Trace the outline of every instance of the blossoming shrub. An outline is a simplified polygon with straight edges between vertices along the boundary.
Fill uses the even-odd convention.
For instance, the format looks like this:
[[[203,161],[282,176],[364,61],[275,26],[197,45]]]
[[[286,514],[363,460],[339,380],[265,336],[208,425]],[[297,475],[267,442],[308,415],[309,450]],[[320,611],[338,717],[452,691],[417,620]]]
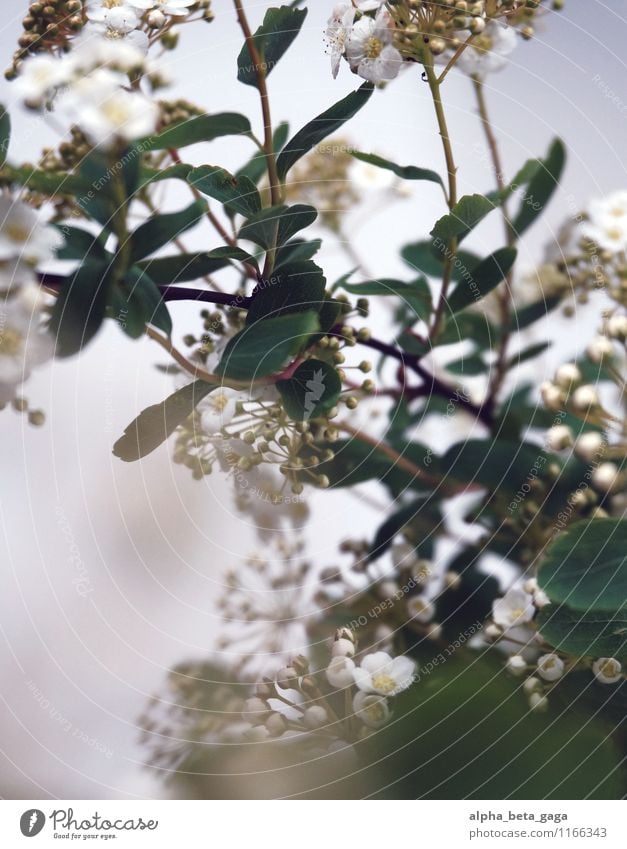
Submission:
[[[619,723],[624,719],[627,652],[627,526],[624,521],[627,444],[624,399],[627,329],[627,191],[591,201],[526,277],[517,269],[518,242],[531,226],[537,227],[561,180],[567,152],[559,139],[505,178],[482,84],[532,32],[537,18],[563,4],[524,0],[354,0],[332,8],[325,38],[333,76],[354,74],[357,87],[297,130],[272,121],[268,80],[303,27],[307,12],[299,2],[267,9],[255,31],[240,0],[232,3],[244,39],[232,71],[259,95],[262,120],[156,95],[168,84],[154,53],[176,48],[179,26],[214,19],[208,0],[54,0],[31,3],[9,74],[28,109],[53,110],[68,136],[35,165],[22,162],[3,113],[0,218],[0,403],[28,411],[20,386],[45,358],[75,356],[113,319],[131,339],[148,337],[171,356],[172,395],[138,414],[112,448],[119,461],[136,462],[171,440],[174,459],[199,480],[213,472],[233,479],[235,506],[254,523],[263,551],[224,576],[225,593],[216,602],[224,627],[214,646],[231,664],[187,664],[171,672],[168,695],[154,699],[142,721],[152,761],[189,791],[214,795],[326,795],[523,797],[621,796]],[[443,147],[444,171],[392,161],[343,135],[351,118],[378,98],[395,96],[390,82],[404,73],[427,85]],[[407,200],[411,185],[441,192],[441,210],[430,230],[399,249],[407,273],[375,280],[345,233],[343,218],[369,194],[378,207]],[[311,564],[301,536],[312,491],[346,488],[379,481],[389,500],[380,525],[368,539],[343,539],[339,565]],[[494,166],[494,185],[481,194],[459,195],[455,146],[446,117],[446,80],[453,69],[469,76]],[[517,383],[513,371],[539,357],[552,343],[543,320],[559,308],[568,316],[595,293],[600,319],[575,360],[560,365],[551,381]],[[250,143],[250,155],[233,174],[217,164],[187,165],[187,147],[198,144],[212,163],[212,141],[233,135]],[[465,241],[487,216],[502,218],[504,235],[485,256],[472,252]],[[167,304],[175,299],[200,302],[197,326],[175,329]],[[347,274],[332,282],[324,271],[327,246],[339,245],[347,254]],[[176,212],[162,210],[158,191],[164,183],[185,188],[190,202]],[[208,228],[203,250],[187,252],[178,237],[201,223]],[[429,445],[427,422],[438,415],[448,448]],[[462,532],[449,547],[451,505],[463,510]],[[53,256],[74,264],[66,275],[45,270]],[[508,566],[496,578],[484,569],[488,556]],[[369,314],[388,327],[382,339],[372,335]],[[261,767],[272,779],[242,780]],[[41,425],[43,413],[29,410],[30,421]],[[217,787],[210,775],[230,775]]]

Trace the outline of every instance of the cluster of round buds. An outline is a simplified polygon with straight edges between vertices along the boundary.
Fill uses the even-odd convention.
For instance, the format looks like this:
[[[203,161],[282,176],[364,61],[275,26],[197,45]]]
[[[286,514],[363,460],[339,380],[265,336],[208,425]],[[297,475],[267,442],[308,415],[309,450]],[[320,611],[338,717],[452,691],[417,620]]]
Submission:
[[[192,103],[184,99],[178,99],[176,100],[164,100],[158,101],[160,112],[160,127],[165,128],[175,124],[184,123],[192,118],[203,114],[203,110]]]
[[[20,62],[27,56],[42,51],[48,52],[52,50],[64,51],[68,49],[71,39],[86,23],[83,0],[40,0],[29,5],[26,15],[22,21],[23,33],[18,40],[19,47],[14,55],[12,65],[5,73],[6,79],[14,79],[19,69]]]
[[[558,368],[552,381],[546,381],[541,384],[540,389],[541,397],[546,408],[555,412],[567,409],[579,418],[601,421],[611,416],[602,407],[597,389],[594,385],[584,382],[582,372],[575,363],[566,363]]]

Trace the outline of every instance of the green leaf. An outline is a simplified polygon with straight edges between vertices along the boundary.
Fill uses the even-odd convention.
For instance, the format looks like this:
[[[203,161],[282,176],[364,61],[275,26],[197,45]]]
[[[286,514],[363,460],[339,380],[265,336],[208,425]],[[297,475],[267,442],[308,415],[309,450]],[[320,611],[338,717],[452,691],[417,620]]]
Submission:
[[[273,273],[272,277],[258,286],[253,294],[246,321],[247,326],[265,318],[307,311],[318,312],[324,302],[326,282],[322,270],[313,262],[309,260],[290,264]]]
[[[519,237],[524,233],[544,210],[558,186],[564,169],[566,158],[566,152],[564,146],[560,140],[556,139],[552,144],[545,159],[540,161],[540,167],[530,181],[527,187],[518,213],[512,221],[513,232]]]
[[[360,88],[335,104],[328,110],[316,117],[295,135],[286,145],[277,160],[277,170],[280,179],[284,179],[294,164],[322,140],[340,128],[362,108],[368,101],[375,87],[370,83],[364,83]]]
[[[157,169],[142,167],[140,175],[140,185],[143,187],[152,183],[163,181],[169,179],[177,179],[187,181],[188,174],[192,170],[194,166],[184,163],[177,163],[162,169]]]
[[[376,532],[373,542],[370,546],[368,555],[369,559],[374,561],[388,550],[392,543],[395,536],[410,522],[416,518],[425,507],[426,502],[424,496],[412,501],[399,509],[386,519]]]
[[[95,150],[82,159],[78,167],[78,174],[83,184],[89,186],[88,190],[81,193],[76,199],[77,203],[85,213],[108,229],[121,204],[120,199],[115,190],[119,181],[118,172],[107,157]],[[126,200],[126,194],[124,190],[124,200]]]
[[[416,316],[424,321],[428,322],[433,311],[433,307],[431,291],[425,278],[420,277],[409,283],[387,279],[352,284],[345,282],[341,284],[346,291],[357,296],[387,296],[392,295],[398,297],[413,310]]]
[[[555,648],[582,657],[588,656],[597,657],[613,657],[624,663],[627,659],[627,613],[595,611],[585,613],[572,609],[565,605],[558,606],[548,605],[539,611],[537,621],[539,630],[544,639]]]
[[[117,289],[117,294],[115,306],[120,311],[116,317],[123,330],[132,338],[138,338],[144,334],[146,325],[150,324],[164,332],[168,337],[172,333],[172,322],[166,305],[159,290],[153,281],[143,269],[135,267],[129,270],[123,282]]]
[[[256,380],[277,372],[285,365],[288,359],[304,348],[311,334],[317,331],[319,326],[316,313],[309,311],[300,313],[280,316],[259,321],[245,328],[229,341],[216,370],[217,374],[235,380]]]
[[[171,395],[162,402],[146,408],[125,430],[124,434],[115,442],[113,449],[114,455],[125,462],[135,461],[149,454],[165,441],[193,412],[198,403],[217,386],[204,381],[199,380],[189,384]]]
[[[443,243],[435,243],[432,239],[409,244],[403,247],[401,251],[401,257],[412,270],[421,272],[426,275],[438,279],[442,279],[444,268],[444,260],[447,248]],[[457,250],[451,273],[451,279],[455,282],[461,281],[471,273],[472,269],[478,265],[480,261],[479,257],[472,253],[464,250]]]
[[[500,205],[507,201],[516,191],[525,186],[534,178],[543,167],[543,162],[539,159],[531,159],[526,161],[514,178],[504,189],[487,194],[486,196],[497,205]]]
[[[549,547],[538,576],[539,585],[553,603],[566,604],[569,608],[579,611],[614,611],[627,607],[627,520],[602,518],[589,521],[585,520],[573,524],[555,539]]]
[[[431,232],[434,239],[438,239],[445,243],[449,243],[454,239],[460,241],[492,211],[495,207],[494,203],[483,195],[475,194],[462,197],[452,210],[437,221]]]
[[[256,184],[267,174],[267,158],[264,152],[258,151],[245,165],[236,172],[236,177],[246,177]],[[273,149],[275,153],[279,152],[287,140],[289,130],[289,126],[285,121],[277,126],[273,135]]]
[[[139,226],[130,237],[132,242],[131,259],[133,263],[155,252],[175,239],[182,233],[196,225],[201,218],[206,214],[207,206],[205,200],[198,199],[184,209],[178,212],[155,215]]]
[[[300,10],[286,6],[268,8],[262,24],[253,35],[255,47],[263,64],[261,71],[267,77],[295,39],[301,29],[308,10]],[[259,70],[255,65],[249,51],[247,43],[245,43],[238,57],[238,80],[246,85],[257,86],[257,74]]]
[[[251,126],[249,120],[242,114],[227,112],[211,115],[207,114],[193,117],[186,121],[179,123],[167,128],[157,135],[145,138],[139,144],[145,151],[182,148],[200,142],[207,142],[223,136],[236,135],[251,136]]]
[[[320,330],[325,333],[331,330],[337,322],[341,314],[341,303],[329,296],[325,296],[319,312],[319,316]]]
[[[104,320],[110,289],[111,266],[107,262],[88,258],[76,271],[73,275],[67,278],[61,288],[53,308],[50,323],[50,331],[56,335],[56,355],[62,357],[73,355],[83,348],[96,334]]]
[[[427,181],[436,183],[444,187],[443,181],[438,173],[432,170],[420,168],[415,166],[401,166],[374,154],[370,154],[354,150],[349,153],[355,158],[366,163],[392,172],[401,179],[417,181]]]
[[[534,444],[507,440],[475,439],[457,443],[447,450],[441,460],[441,466],[445,475],[464,483],[481,485],[488,488],[501,497],[509,499],[511,493],[516,493],[532,472],[534,477],[541,480],[552,460],[553,456],[544,452],[542,448]]]
[[[92,186],[74,174],[38,171],[29,166],[16,167],[5,164],[2,170],[2,178],[9,182],[18,184],[34,192],[40,193],[52,198],[59,196],[75,195],[79,197],[83,195],[94,194]]]
[[[448,310],[452,313],[457,313],[474,303],[478,302],[501,283],[510,271],[515,261],[517,254],[516,249],[509,247],[498,250],[480,263],[469,272],[467,277],[459,283],[448,299]]]
[[[0,167],[4,166],[7,156],[11,135],[11,121],[10,116],[3,104],[0,104]]]
[[[341,381],[335,368],[325,362],[315,359],[309,359],[300,365],[289,379],[278,381],[276,387],[280,394],[286,411],[290,417],[296,421],[301,421],[313,419],[332,408],[337,403],[342,387]]]
[[[167,285],[196,280],[223,268],[228,266],[229,262],[227,258],[212,256],[212,253],[201,252],[197,253],[175,255],[141,261],[135,266],[147,273],[156,285]]]
[[[303,240],[305,239],[294,239],[277,250],[275,257],[275,263],[274,267],[275,271],[284,266],[293,262],[312,259],[317,254],[321,247],[322,243],[322,239]]]
[[[290,207],[282,205],[266,208],[249,218],[239,231],[239,238],[251,241],[266,249],[270,249],[275,243],[276,235],[276,245],[280,246],[291,239],[297,232],[313,223],[317,217],[317,212],[313,207],[302,204],[297,204]]]
[[[535,302],[517,310],[512,316],[510,320],[510,332],[517,332],[524,329],[537,321],[542,319],[558,306],[562,300],[560,296],[555,296]]]
[[[67,260],[83,260],[89,257],[102,260],[107,259],[107,253],[104,248],[102,243],[97,235],[79,228],[66,224],[55,225],[64,237],[65,241],[64,245],[58,250],[56,255],[58,259]]]
[[[546,351],[550,347],[552,343],[548,341],[544,341],[530,345],[517,353],[511,356],[507,364],[507,371],[522,364],[538,356]]]
[[[479,355],[470,355],[448,363],[444,368],[452,374],[458,375],[475,376],[484,373],[489,367]]]
[[[187,178],[189,183],[201,192],[217,200],[223,204],[228,204],[235,211],[248,218],[259,212],[262,206],[260,195],[254,183],[247,176],[237,177],[222,168],[205,165],[191,170]]]

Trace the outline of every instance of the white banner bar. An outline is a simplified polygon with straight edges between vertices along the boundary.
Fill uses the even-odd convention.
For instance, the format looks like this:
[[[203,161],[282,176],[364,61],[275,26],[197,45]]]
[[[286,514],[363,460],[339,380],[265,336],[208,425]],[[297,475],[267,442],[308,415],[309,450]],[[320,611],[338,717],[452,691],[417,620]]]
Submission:
[[[177,849],[209,849],[216,845],[253,846],[257,849],[278,849],[288,843],[296,849],[320,849],[321,845],[344,846],[391,846],[395,843],[444,847],[537,847],[578,845],[590,849],[626,849],[625,808],[621,802],[588,801],[520,802],[487,801],[471,802],[447,801],[85,801],[29,801],[0,801],[0,846],[9,849],[80,845]]]

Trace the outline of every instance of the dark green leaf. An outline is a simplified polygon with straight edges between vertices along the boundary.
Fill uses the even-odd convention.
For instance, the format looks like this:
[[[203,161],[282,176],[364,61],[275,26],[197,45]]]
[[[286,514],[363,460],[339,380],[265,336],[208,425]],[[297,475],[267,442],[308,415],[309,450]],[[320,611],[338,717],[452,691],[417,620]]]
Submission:
[[[7,156],[11,135],[11,121],[10,116],[3,104],[0,104],[0,167],[4,166]]]
[[[283,266],[296,261],[311,259],[320,249],[323,242],[319,239],[307,240],[301,239],[294,239],[277,250],[275,257],[275,263],[274,267],[275,271]]]
[[[255,185],[247,176],[236,177],[224,169],[205,165],[191,170],[187,178],[189,183],[199,191],[217,200],[223,204],[227,204],[234,210],[247,218],[253,216],[261,210],[261,198]]]
[[[72,276],[67,278],[60,290],[52,312],[50,328],[56,337],[56,355],[62,357],[69,356],[78,352],[94,337],[104,320],[109,296],[111,267],[107,262],[88,259],[76,271]]]
[[[290,264],[273,273],[271,278],[258,286],[253,294],[246,321],[248,325],[265,318],[306,311],[318,312],[324,300],[326,282],[321,269],[313,262],[309,260]]]
[[[547,341],[546,341],[530,345],[512,356],[509,360],[507,366],[508,371],[513,368],[518,366],[540,355],[550,347],[552,343]]]
[[[446,364],[446,369],[452,374],[458,375],[475,376],[483,373],[489,368],[479,355],[470,355]]]
[[[407,180],[427,181],[436,183],[443,187],[443,182],[439,174],[433,170],[425,169],[414,166],[402,166],[376,155],[352,150],[350,152],[353,157],[368,164],[390,171],[400,178]]]
[[[212,256],[211,253],[193,253],[168,256],[154,259],[144,260],[137,263],[137,267],[146,272],[156,285],[167,285],[196,280],[223,268],[230,264],[226,258]]]
[[[509,499],[531,475],[541,480],[553,458],[537,445],[504,440],[474,439],[455,444],[445,452],[441,460],[442,468],[445,474],[461,482],[485,486],[502,497]]]
[[[255,380],[279,371],[286,363],[288,359],[304,348],[310,336],[318,330],[318,322],[316,314],[311,311],[280,316],[259,321],[245,328],[229,341],[216,371],[219,375],[235,380]]]
[[[128,335],[135,339],[143,335],[146,325],[150,324],[164,332],[168,337],[172,333],[172,322],[166,305],[159,290],[153,281],[143,269],[135,267],[129,270],[123,282],[118,288],[118,295],[115,306],[122,311],[116,317],[119,323]]]
[[[301,421],[313,419],[332,408],[337,403],[342,387],[341,381],[335,368],[325,362],[314,359],[308,359],[300,365],[289,379],[276,382],[276,387],[280,394],[287,414],[296,421]]]
[[[65,224],[61,225],[56,225],[58,230],[61,232],[65,240],[63,247],[58,250],[56,255],[58,259],[67,260],[83,260],[89,257],[104,260],[107,256],[106,252],[98,236],[82,229]]]
[[[171,395],[162,402],[146,408],[125,430],[123,436],[118,439],[113,448],[114,455],[126,462],[132,462],[149,454],[165,441],[193,412],[198,403],[217,386],[207,382],[199,380],[184,387]]]
[[[502,190],[489,193],[486,196],[497,205],[500,205],[509,199],[516,191],[525,186],[534,178],[543,167],[543,162],[539,159],[529,159],[523,166],[515,176],[513,180]]]
[[[424,497],[420,497],[399,509],[386,519],[382,525],[378,528],[373,541],[370,546],[368,555],[370,560],[375,560],[383,554],[391,545],[395,536],[410,522],[418,516],[425,507],[426,502]]]
[[[446,245],[428,240],[406,245],[401,251],[401,256],[408,266],[415,271],[419,271],[428,276],[441,280],[444,270],[444,261],[446,250]],[[464,250],[457,250],[451,273],[451,280],[456,281],[464,280],[478,264],[480,260],[476,255]]]
[[[510,322],[510,331],[515,332],[522,330],[541,319],[558,306],[562,299],[558,296],[541,300],[533,303],[516,311],[512,316]]]
[[[548,549],[538,576],[539,585],[553,603],[566,604],[569,608],[579,611],[615,611],[627,606],[627,520],[602,518],[589,521],[576,522],[555,539]]]
[[[425,278],[420,277],[409,283],[387,279],[350,284],[345,282],[341,285],[347,292],[361,297],[392,295],[398,297],[414,311],[416,317],[428,323],[433,310],[431,291]]]
[[[223,136],[236,135],[251,136],[251,128],[249,120],[241,114],[228,112],[211,115],[207,114],[193,117],[186,121],[179,123],[167,128],[157,135],[148,137],[139,143],[144,150],[151,150],[176,149],[200,142],[207,142]]]
[[[257,68],[249,52],[248,45],[244,44],[238,58],[238,80],[246,85],[257,86],[259,71],[267,76],[273,69],[297,36],[307,14],[307,10],[300,10],[286,6],[268,8],[262,24],[253,35],[254,43],[262,64],[262,69]]]
[[[287,174],[296,162],[322,140],[340,128],[364,106],[372,95],[374,87],[371,83],[365,83],[356,91],[350,94],[314,119],[296,134],[287,144],[278,158],[277,168],[280,179],[284,179]]]
[[[512,228],[517,237],[521,236],[536,219],[546,207],[557,187],[563,171],[566,159],[565,148],[560,140],[556,139],[552,144],[545,159],[541,161],[541,166],[529,182],[518,213],[512,222]]]
[[[163,181],[169,179],[178,179],[186,181],[189,173],[193,168],[193,166],[185,163],[177,163],[162,169],[142,168],[140,178],[140,183],[142,187],[151,183]]]
[[[331,330],[337,322],[341,314],[341,306],[338,301],[330,297],[326,296],[323,301],[319,314],[320,330],[325,333]]]
[[[436,240],[440,240],[446,244],[457,238],[459,242],[495,208],[495,204],[483,195],[475,194],[462,197],[449,213],[439,219],[430,233]]]
[[[291,239],[297,232],[313,223],[318,215],[313,207],[301,204],[297,204],[290,207],[283,205],[266,208],[250,218],[241,228],[239,232],[239,238],[246,239],[255,243],[267,250],[275,244],[279,247]]]
[[[133,263],[155,252],[175,239],[183,232],[196,225],[201,218],[206,214],[207,205],[204,200],[198,199],[181,211],[155,215],[138,227],[131,236],[132,248],[131,260]]]
[[[627,614],[614,612],[592,611],[588,613],[573,610],[565,605],[557,606],[549,605],[539,610],[537,623],[541,634],[546,641],[555,648],[578,656],[613,657],[624,663],[627,658]]]
[[[481,262],[469,272],[467,277],[463,279],[449,297],[447,306],[450,313],[456,313],[479,301],[504,280],[514,264],[517,255],[516,248],[506,247],[499,250]]]

